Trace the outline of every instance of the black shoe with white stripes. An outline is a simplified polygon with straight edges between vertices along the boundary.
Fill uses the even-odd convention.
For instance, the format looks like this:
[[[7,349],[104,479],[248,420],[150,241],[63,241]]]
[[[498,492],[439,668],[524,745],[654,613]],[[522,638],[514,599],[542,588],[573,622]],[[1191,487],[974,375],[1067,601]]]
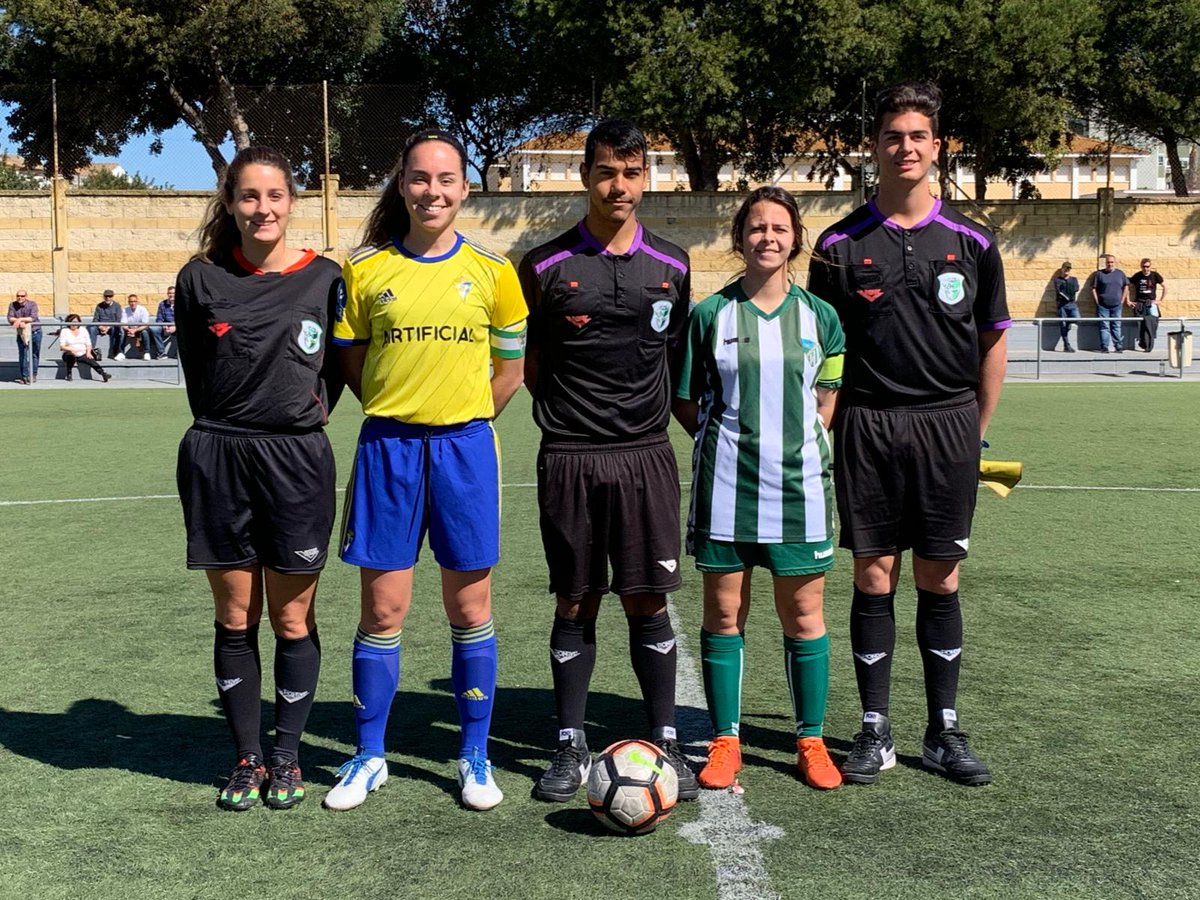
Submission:
[[[953,711],[943,711],[939,721],[932,724],[927,731],[923,745],[923,765],[957,783],[969,786],[987,785],[994,779],[989,770],[968,746],[968,735],[959,730],[957,718]]]

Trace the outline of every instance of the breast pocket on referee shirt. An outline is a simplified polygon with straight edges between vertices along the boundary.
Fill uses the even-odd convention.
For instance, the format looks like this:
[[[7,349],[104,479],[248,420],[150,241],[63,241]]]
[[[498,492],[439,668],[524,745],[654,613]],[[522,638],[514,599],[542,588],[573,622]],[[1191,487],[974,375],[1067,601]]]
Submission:
[[[576,282],[567,282],[555,288],[547,308],[548,318],[558,338],[564,341],[568,341],[578,338],[593,338],[601,327],[600,316],[602,307],[600,292],[593,288],[582,286]]]
[[[934,260],[931,264],[931,283],[929,287],[930,311],[936,315],[967,319],[972,315],[977,288],[977,279],[975,267],[969,260]]]
[[[294,362],[307,369],[318,371],[321,367],[326,340],[325,328],[321,321],[322,317],[305,310],[294,310],[291,315],[291,328],[288,336],[287,357]]]
[[[671,282],[662,282],[661,284],[648,286],[643,289],[642,300],[638,313],[639,319],[638,335],[640,344],[644,347],[654,349],[661,348],[665,343],[674,305],[678,300],[677,292]]]
[[[205,369],[209,389],[214,395],[227,397],[239,394],[244,388],[249,369],[244,330],[245,324],[239,303],[216,299],[211,299],[203,303],[206,323],[205,353]]]
[[[849,273],[850,291],[859,299],[860,307],[864,309],[866,316],[873,318],[893,315],[894,309],[894,299],[887,283],[886,274],[884,268],[872,262],[852,266]]]

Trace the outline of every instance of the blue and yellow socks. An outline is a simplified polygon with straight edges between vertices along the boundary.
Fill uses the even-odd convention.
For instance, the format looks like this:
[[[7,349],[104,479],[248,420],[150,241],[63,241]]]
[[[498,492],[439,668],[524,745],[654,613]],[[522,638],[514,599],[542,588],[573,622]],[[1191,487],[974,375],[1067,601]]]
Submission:
[[[355,714],[358,736],[358,753],[376,758],[384,756],[384,740],[391,704],[399,685],[400,671],[400,646],[401,632],[377,635],[368,633],[359,628],[353,645],[352,674]]]
[[[457,704],[462,731],[460,757],[468,757],[475,747],[486,757],[497,678],[498,659],[496,639],[493,620],[489,618],[484,624],[470,627],[451,626],[452,650],[451,681]]]

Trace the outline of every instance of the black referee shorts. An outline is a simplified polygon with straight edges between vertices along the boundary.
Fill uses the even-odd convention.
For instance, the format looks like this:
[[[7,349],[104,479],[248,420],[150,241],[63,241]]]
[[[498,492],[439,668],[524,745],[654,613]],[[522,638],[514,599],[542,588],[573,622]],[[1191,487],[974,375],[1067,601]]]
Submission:
[[[889,556],[911,549],[918,557],[934,560],[957,560],[966,558],[977,491],[980,450],[978,406],[972,398],[967,404],[948,408],[883,410],[849,406],[839,409],[835,429],[835,487],[841,527],[840,546],[850,549],[855,557]]]
[[[674,452],[665,434],[651,438],[618,444],[543,443],[538,460],[538,491],[542,539],[550,576],[549,591],[575,600],[586,593],[668,593],[680,587],[680,488]]]
[[[187,566],[191,569],[223,569],[262,565],[286,574],[318,573],[325,565],[335,513],[335,464],[329,440],[322,430],[296,435],[262,435],[194,426],[185,433],[179,448],[177,480],[187,530]]]

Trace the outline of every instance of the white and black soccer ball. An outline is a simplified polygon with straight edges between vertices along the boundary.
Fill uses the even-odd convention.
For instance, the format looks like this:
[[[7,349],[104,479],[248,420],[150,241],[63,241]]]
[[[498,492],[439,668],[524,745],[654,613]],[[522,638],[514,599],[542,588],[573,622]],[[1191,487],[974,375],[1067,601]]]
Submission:
[[[588,800],[594,815],[610,829],[624,835],[644,834],[650,832],[662,821],[666,820],[677,802],[678,780],[676,771],[662,751],[653,744],[638,740],[623,740],[610,745],[595,760],[588,779]]]

